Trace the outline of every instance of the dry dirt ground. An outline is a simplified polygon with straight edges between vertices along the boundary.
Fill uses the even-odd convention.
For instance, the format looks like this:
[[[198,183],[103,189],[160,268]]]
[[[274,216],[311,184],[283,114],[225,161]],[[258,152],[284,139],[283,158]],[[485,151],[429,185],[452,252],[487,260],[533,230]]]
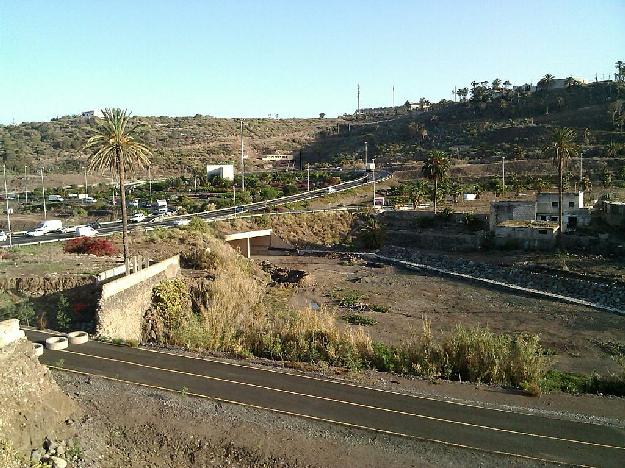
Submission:
[[[459,324],[467,326],[482,325],[500,333],[529,332],[539,334],[543,344],[553,355],[554,367],[561,370],[586,373],[618,371],[618,366],[605,349],[611,343],[625,344],[625,317],[578,306],[491,290],[483,287],[383,265],[368,265],[362,260],[347,260],[341,255],[326,256],[276,256],[260,258],[282,267],[307,271],[311,276],[312,284],[294,289],[291,304],[297,307],[330,306],[340,318],[355,312],[378,322],[366,328],[374,339],[390,343],[398,343],[409,338],[413,332],[420,332],[424,315],[431,321],[433,331],[447,331]],[[345,300],[356,303],[355,307],[338,305]],[[370,310],[369,305],[378,311]]]

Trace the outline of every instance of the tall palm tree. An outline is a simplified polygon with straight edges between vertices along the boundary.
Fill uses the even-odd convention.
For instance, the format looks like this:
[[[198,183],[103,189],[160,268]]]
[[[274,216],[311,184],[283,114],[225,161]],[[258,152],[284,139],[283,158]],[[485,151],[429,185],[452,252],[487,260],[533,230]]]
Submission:
[[[150,165],[149,157],[151,153],[149,148],[137,140],[137,131],[140,125],[130,126],[130,113],[119,108],[107,109],[102,110],[103,118],[96,120],[96,128],[91,129],[94,134],[86,142],[84,149],[91,153],[89,161],[89,170],[102,170],[108,169],[119,174],[120,200],[122,212],[124,261],[129,260],[129,250],[127,232],[127,215],[124,185],[126,172],[138,168],[145,168]]]
[[[563,223],[563,202],[564,172],[567,162],[577,153],[577,146],[575,142],[576,135],[574,130],[567,128],[556,128],[553,133],[552,140],[546,149],[552,155],[554,164],[557,168],[558,172],[559,214],[559,238],[561,241],[564,224]]]
[[[548,90],[551,86],[555,77],[554,76],[550,74],[546,74],[539,82],[538,84],[542,90]]]
[[[437,208],[438,186],[439,181],[445,177],[450,167],[450,162],[444,152],[436,150],[431,152],[424,162],[421,172],[423,176],[429,180],[434,182],[433,200],[434,206],[434,213],[437,214]]]

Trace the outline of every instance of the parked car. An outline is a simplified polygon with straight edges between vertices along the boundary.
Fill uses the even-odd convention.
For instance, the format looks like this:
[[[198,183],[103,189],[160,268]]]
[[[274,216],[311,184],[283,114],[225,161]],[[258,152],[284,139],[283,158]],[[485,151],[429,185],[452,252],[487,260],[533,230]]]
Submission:
[[[5,231],[0,231],[0,242],[4,242],[8,240],[8,237]]]
[[[77,236],[86,237],[92,237],[98,234],[97,230],[90,226],[80,226],[78,227],[77,227],[75,232]]]
[[[186,226],[190,224],[190,219],[186,218],[180,218],[182,219],[177,219],[173,221],[173,225],[176,226],[180,227],[182,226]]]
[[[130,222],[137,223],[142,222],[146,220],[146,215],[142,213],[137,213],[130,217],[129,220]]]

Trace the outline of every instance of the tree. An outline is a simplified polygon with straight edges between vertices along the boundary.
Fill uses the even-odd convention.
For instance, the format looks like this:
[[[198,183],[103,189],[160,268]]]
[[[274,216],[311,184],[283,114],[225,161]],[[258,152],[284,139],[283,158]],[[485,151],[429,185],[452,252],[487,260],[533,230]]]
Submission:
[[[434,182],[433,200],[434,206],[434,213],[437,214],[437,208],[438,186],[439,181],[445,177],[450,167],[450,163],[444,152],[436,150],[431,152],[424,162],[421,172],[424,177],[429,180]]]
[[[492,81],[492,89],[496,91],[500,89],[502,81],[501,79],[497,78]]]
[[[551,143],[547,147],[547,152],[552,154],[553,162],[558,171],[559,215],[559,234],[558,236],[561,242],[563,228],[563,198],[564,176],[564,171],[567,163],[570,159],[577,151],[577,147],[575,143],[575,139],[576,135],[574,130],[567,128],[558,128],[554,130]]]
[[[616,70],[615,77],[615,81],[620,82],[625,82],[625,66],[624,62],[620,60],[616,62],[615,66]]]
[[[409,199],[413,206],[413,209],[416,209],[427,192],[427,188],[422,180],[418,180],[411,184],[407,188],[407,195]]]
[[[538,86],[543,90],[549,90],[552,84],[555,77],[551,74],[547,74],[538,82]]]
[[[578,85],[579,83],[576,79],[570,76],[565,79],[564,84],[565,87],[570,90],[572,88]]]
[[[140,124],[131,126],[130,115],[127,111],[116,108],[111,109],[107,108],[102,111],[103,119],[96,119],[96,127],[90,130],[94,133],[88,140],[84,147],[85,151],[90,152],[89,170],[98,170],[103,171],[107,169],[118,174],[120,190],[120,200],[122,213],[124,260],[129,260],[129,250],[127,230],[127,211],[124,186],[126,172],[136,168],[143,169],[150,165],[149,157],[152,153],[148,147],[137,140],[137,134]]]
[[[322,113],[319,114],[319,118],[321,119],[325,118],[325,116],[326,114],[322,112]]]

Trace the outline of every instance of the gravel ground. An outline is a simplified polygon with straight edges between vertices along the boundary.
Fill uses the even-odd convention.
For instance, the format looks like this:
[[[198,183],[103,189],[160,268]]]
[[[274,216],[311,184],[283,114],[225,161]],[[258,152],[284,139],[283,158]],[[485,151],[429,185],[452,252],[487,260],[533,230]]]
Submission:
[[[81,467],[162,467],[208,466],[265,467],[352,466],[364,467],[449,466],[535,466],[522,460],[424,442],[403,439],[335,426],[233,405],[221,404],[180,394],[139,387],[60,371],[54,373],[55,380],[83,409],[84,415],[75,425],[81,449],[82,460],[74,465]]]

